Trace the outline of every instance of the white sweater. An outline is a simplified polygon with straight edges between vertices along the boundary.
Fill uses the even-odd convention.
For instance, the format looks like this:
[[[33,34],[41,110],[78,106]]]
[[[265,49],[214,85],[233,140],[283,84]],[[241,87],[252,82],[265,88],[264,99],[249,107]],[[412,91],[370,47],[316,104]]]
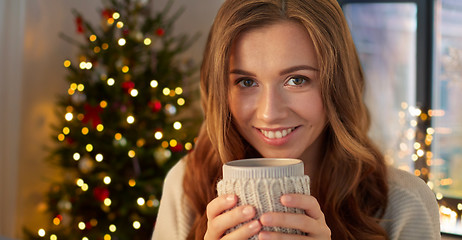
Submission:
[[[438,206],[434,194],[428,187],[423,180],[409,173],[390,167],[388,180],[389,186],[388,206],[381,224],[389,234],[390,240],[420,240],[441,239],[440,230]],[[193,212],[185,199],[182,185],[185,168],[184,160],[180,160],[168,173],[164,183],[162,198],[152,240],[181,240],[185,239],[188,234],[194,218]]]

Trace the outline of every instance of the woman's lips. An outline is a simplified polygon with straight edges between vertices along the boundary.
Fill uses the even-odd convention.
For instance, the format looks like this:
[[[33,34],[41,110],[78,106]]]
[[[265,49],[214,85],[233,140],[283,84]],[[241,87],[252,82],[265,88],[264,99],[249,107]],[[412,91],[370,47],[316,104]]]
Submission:
[[[282,145],[286,143],[289,139],[289,137],[294,130],[299,126],[295,127],[285,128],[272,129],[266,128],[264,129],[260,128],[256,128],[261,134],[262,137],[265,142],[271,145]]]

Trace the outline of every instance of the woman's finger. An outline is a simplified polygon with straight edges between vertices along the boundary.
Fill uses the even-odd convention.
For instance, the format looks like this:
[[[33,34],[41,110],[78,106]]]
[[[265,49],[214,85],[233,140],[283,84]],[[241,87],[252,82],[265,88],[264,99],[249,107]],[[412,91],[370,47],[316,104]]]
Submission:
[[[301,209],[305,210],[305,213],[316,220],[319,220],[325,223],[325,217],[322,211],[318,202],[314,197],[309,195],[295,194],[286,194],[281,197],[281,203],[286,206],[288,207],[292,207]]]

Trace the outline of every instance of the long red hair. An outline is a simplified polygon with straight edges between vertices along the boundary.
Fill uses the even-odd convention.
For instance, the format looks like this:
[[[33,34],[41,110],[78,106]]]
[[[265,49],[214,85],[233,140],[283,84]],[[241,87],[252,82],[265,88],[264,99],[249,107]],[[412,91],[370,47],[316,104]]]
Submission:
[[[388,189],[384,157],[367,136],[370,123],[369,114],[363,101],[364,79],[360,63],[345,18],[336,0],[227,0],[218,12],[208,38],[201,69],[201,84],[202,104],[205,119],[198,137],[195,148],[187,157],[185,177],[183,185],[186,197],[195,212],[195,218],[188,239],[203,239],[207,228],[206,207],[209,202],[216,197],[216,185],[221,176],[222,164],[232,160],[258,156],[257,152],[243,139],[236,129],[227,103],[228,95],[228,69],[232,43],[241,33],[250,29],[262,27],[282,21],[296,21],[305,27],[312,38],[320,67],[321,91],[328,121],[324,134],[324,158],[319,160],[317,175],[312,179],[311,192],[318,200],[331,230],[333,239],[387,239],[386,231],[378,224],[387,204]]]

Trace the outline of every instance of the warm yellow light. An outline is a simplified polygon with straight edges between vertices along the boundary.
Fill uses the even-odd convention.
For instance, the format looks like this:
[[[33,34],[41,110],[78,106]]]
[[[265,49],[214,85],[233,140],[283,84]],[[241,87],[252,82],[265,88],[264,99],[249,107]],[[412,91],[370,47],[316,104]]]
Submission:
[[[58,137],[59,142],[60,141],[64,141],[65,137],[65,135],[63,134],[59,134]]]
[[[170,140],[170,146],[172,147],[176,147],[177,145],[177,141],[175,139],[171,139],[173,140]]]
[[[120,18],[120,14],[118,12],[114,12],[112,16],[113,19],[119,19]]]
[[[85,184],[83,180],[84,179],[79,179],[81,178],[77,179],[76,183],[77,185],[77,186],[81,187]]]
[[[174,97],[172,96],[176,96],[174,95],[176,94],[174,90],[172,90],[174,89],[170,90],[169,96]]]
[[[136,181],[134,179],[130,179],[128,182],[128,183],[130,187],[134,187],[136,185]]]
[[[64,127],[63,129],[63,133],[66,135],[68,135],[70,133],[70,129],[68,127]]]
[[[75,83],[71,83],[70,85],[70,89],[75,90],[77,90],[77,84]]]
[[[163,141],[161,145],[163,148],[168,148],[169,145],[167,141]]]
[[[145,199],[141,197],[140,196],[137,200],[137,204],[140,206],[143,206],[145,203]]]
[[[109,46],[107,43],[103,43],[102,46],[101,46],[103,50],[107,50]]]
[[[79,222],[78,225],[78,227],[80,230],[84,230],[86,226],[84,222]]]
[[[148,44],[149,46],[152,42],[150,38],[145,38],[144,40],[144,44],[148,46]]]
[[[96,128],[98,130],[96,131],[102,132],[104,130],[104,126],[102,124],[98,124]]]
[[[130,91],[130,94],[132,97],[136,97],[138,94],[138,90],[137,89],[133,89]]]
[[[68,93],[71,97],[75,92],[75,90],[69,89],[68,90]]]
[[[185,145],[185,149],[189,151],[190,150],[192,149],[192,144],[189,142],[188,141]]]
[[[176,121],[176,123],[175,121],[173,125],[174,129],[178,130],[182,128],[182,124],[178,121]]]
[[[461,211],[462,211],[462,203],[458,203],[457,205],[457,209]]]
[[[418,157],[422,157],[424,155],[424,151],[422,149],[418,149],[420,150],[416,150],[418,151],[416,152]]]
[[[416,154],[412,154],[411,158],[413,161],[417,161],[418,160],[418,156]]]
[[[107,21],[108,24],[111,25],[114,23],[114,19],[113,18],[109,18]]]
[[[87,135],[89,133],[89,129],[87,127],[83,127],[81,131],[83,135]]]
[[[428,132],[426,133],[430,135],[434,134],[435,131],[434,128],[427,128],[426,132]]]
[[[437,193],[436,196],[437,200],[441,200],[443,198],[443,194],[441,193]]]
[[[138,221],[134,221],[133,224],[134,229],[139,229],[141,226],[140,222]]]
[[[77,161],[80,159],[80,154],[76,152],[76,153],[73,154],[73,158],[76,162]]]
[[[130,115],[131,116],[128,116],[126,120],[127,120],[127,123],[132,124],[134,123],[135,119],[134,117]]]
[[[64,62],[64,66],[67,68],[68,67],[70,67],[71,63],[71,61],[69,60],[65,60]]]
[[[128,155],[130,158],[134,158],[136,155],[135,151],[133,150],[129,150]]]
[[[100,107],[102,108],[106,108],[108,104],[107,101],[103,100],[100,102]]]
[[[122,138],[122,134],[118,133],[116,133],[114,137],[116,140],[120,140]]]
[[[81,188],[83,191],[87,191],[89,187],[88,184],[84,183]]]
[[[124,23],[120,21],[118,21],[116,25],[118,29],[119,27],[119,29],[122,28],[124,25]]]
[[[69,112],[65,114],[65,118],[67,121],[71,121],[73,118],[73,114]]]
[[[150,85],[152,88],[156,88],[158,86],[158,82],[156,80],[152,80],[150,83]]]
[[[142,138],[141,138],[139,139],[138,139],[136,143],[137,147],[141,147],[139,148],[143,147],[146,141]]]
[[[59,218],[55,217],[53,220],[53,224],[58,225],[60,224],[61,220]]]
[[[111,232],[115,232],[116,230],[116,226],[113,224],[112,223],[109,227],[109,229]]]
[[[181,87],[177,87],[175,90],[175,92],[177,95],[181,95],[183,93],[183,89]]]
[[[162,139],[163,135],[162,132],[158,131],[156,131],[154,135],[154,137],[158,140]]]
[[[90,41],[93,42],[97,39],[96,35],[92,34],[89,38]]]
[[[84,89],[85,88],[83,84],[78,84],[77,89],[78,91],[82,92]]]
[[[104,240],[111,240],[111,236],[109,234],[105,234],[104,236]]]
[[[90,220],[90,222],[91,226],[95,227],[98,223],[97,219],[94,219],[94,218]]]
[[[177,103],[179,106],[183,106],[185,103],[185,99],[181,98],[180,97],[177,101]]]
[[[79,66],[81,70],[82,69],[85,69],[86,67],[86,62],[80,62]]]
[[[95,46],[93,50],[95,53],[99,53],[101,50],[101,48],[97,46]]]
[[[82,240],[90,240],[86,237],[83,237]]]
[[[38,234],[40,237],[44,237],[46,233],[44,229],[39,229],[38,232]]]
[[[129,67],[128,66],[124,66],[123,65],[122,70],[123,73],[127,73],[129,71]]]
[[[170,89],[168,88],[164,88],[163,90],[163,94],[166,96],[168,96],[170,93]]]
[[[50,235],[50,240],[57,240],[57,236],[55,234],[51,234],[53,235]]]
[[[106,206],[110,206],[112,203],[112,201],[108,198],[107,197],[104,201],[104,205]]]
[[[87,144],[86,146],[86,150],[89,152],[93,151],[93,147],[92,144]]]
[[[414,149],[419,149],[421,146],[421,144],[417,142],[415,142],[414,145]]]
[[[115,84],[115,80],[113,78],[109,78],[108,80],[107,78],[107,83],[109,86],[113,86]]]
[[[95,157],[96,161],[98,162],[102,162],[103,160],[103,155],[100,153],[98,153]]]
[[[124,38],[120,38],[118,41],[118,43],[120,46],[124,46],[126,44],[126,40]]]
[[[103,180],[106,185],[107,185],[111,183],[111,178],[108,176],[106,176],[106,178],[105,176]]]

